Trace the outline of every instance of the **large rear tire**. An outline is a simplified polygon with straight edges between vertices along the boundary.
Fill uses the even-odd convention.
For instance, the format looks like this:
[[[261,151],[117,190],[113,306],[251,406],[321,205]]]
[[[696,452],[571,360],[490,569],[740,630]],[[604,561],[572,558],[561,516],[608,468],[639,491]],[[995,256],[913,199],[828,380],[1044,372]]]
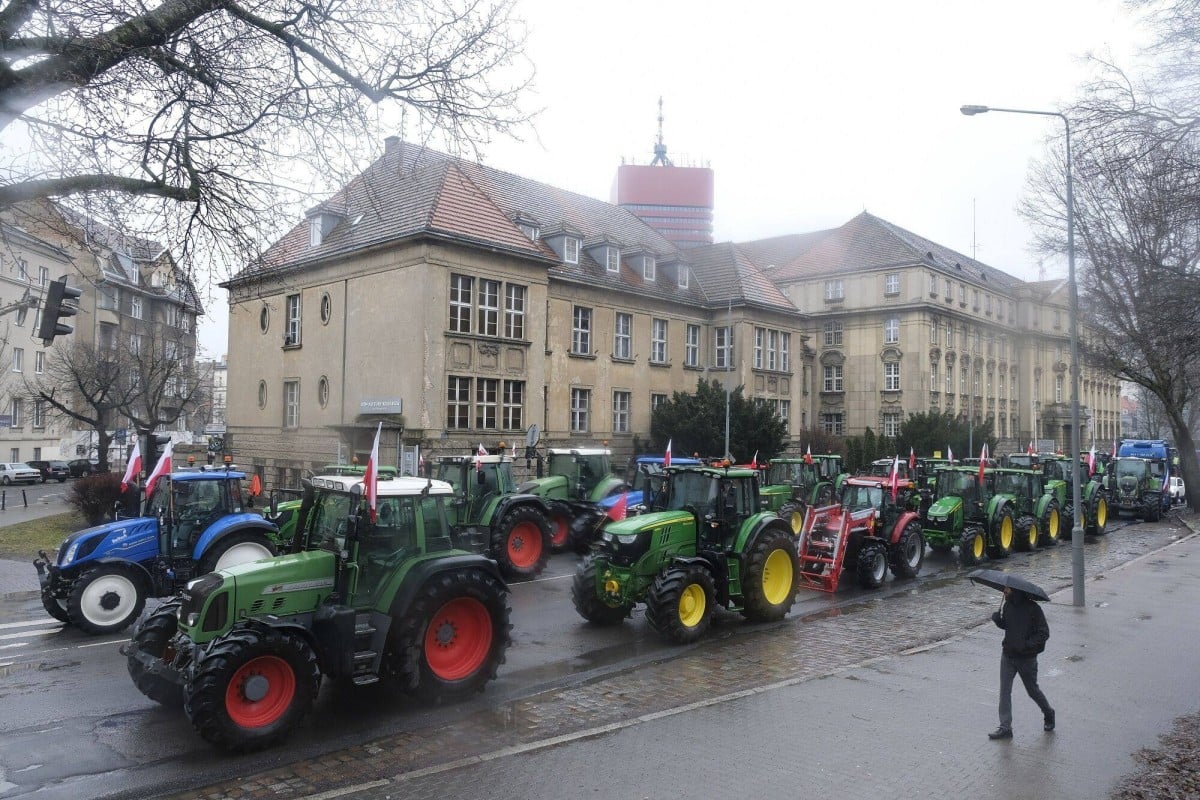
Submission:
[[[213,544],[202,556],[197,574],[206,574],[241,564],[273,557],[278,554],[275,546],[265,534],[253,530],[229,535]]]
[[[43,588],[40,593],[43,607],[46,612],[52,617],[60,622],[69,623],[70,619],[67,609],[67,605],[66,601],[54,597],[47,589]]]
[[[981,563],[986,555],[986,540],[982,529],[975,527],[964,530],[959,543],[959,562],[964,566],[973,566]]]
[[[888,569],[886,546],[881,542],[866,542],[859,550],[856,567],[858,582],[863,588],[874,589],[879,588],[883,583]]]
[[[1001,559],[1009,557],[1013,551],[1015,536],[1015,526],[1012,514],[1010,509],[1006,508],[1000,512],[999,518],[995,522],[993,531],[988,538],[987,549],[988,557],[996,559]]]
[[[1037,549],[1040,536],[1037,520],[1033,516],[1025,515],[1016,522],[1016,535],[1014,543],[1014,549],[1021,552],[1029,552]]]
[[[282,740],[295,728],[310,709],[317,695],[321,677],[315,653],[301,635],[286,631],[246,626],[234,629],[210,645],[185,690],[185,710],[191,722],[202,738],[218,747],[235,752],[250,752],[268,747]]]
[[[594,555],[588,555],[582,560],[577,569],[572,584],[572,601],[578,613],[588,622],[598,626],[612,626],[622,623],[629,615],[632,609],[632,604],[613,606],[605,602],[597,582],[598,567]]]
[[[491,554],[495,557],[503,575],[510,580],[528,580],[543,572],[548,562],[551,549],[551,527],[549,522],[539,510],[529,505],[522,505],[509,510],[492,533],[491,542]]]
[[[1105,497],[1098,494],[1087,517],[1088,527],[1085,532],[1097,536],[1102,536],[1106,534],[1108,515],[1108,505]]]
[[[913,518],[903,529],[897,542],[889,547],[888,553],[889,563],[892,572],[896,577],[909,579],[917,577],[923,564],[925,553],[925,542],[921,524],[919,520]]]
[[[744,561],[743,585],[744,599],[742,614],[749,620],[755,622],[777,621],[784,618],[794,603],[798,585],[798,559],[795,542],[791,536],[782,529],[776,528],[766,530],[756,537]]]
[[[712,578],[706,570],[696,564],[669,569],[658,577],[648,593],[646,617],[649,624],[666,641],[678,644],[693,643],[703,636],[710,626],[715,600],[715,588]]]
[[[805,513],[805,508],[804,504],[792,501],[789,501],[782,506],[778,512],[778,516],[787,524],[793,535],[798,536],[801,532],[803,525]]]
[[[551,552],[557,553],[565,551],[571,547],[572,541],[570,520],[562,511],[553,510],[550,515],[549,522],[551,530],[550,539]]]
[[[164,603],[136,626],[129,647],[152,656],[165,669],[173,669],[176,652],[172,642],[178,630],[177,612],[182,601],[172,600]],[[128,672],[136,687],[147,697],[167,707],[180,708],[184,700],[184,690],[181,682],[172,681],[154,671],[149,670],[132,652],[127,658]]]
[[[496,675],[511,642],[507,589],[496,577],[478,569],[462,569],[436,574],[427,580],[406,612],[394,620],[386,659],[391,676],[397,680],[401,689],[428,703],[459,699],[481,691]]]
[[[1046,507],[1039,522],[1039,545],[1044,547],[1056,545],[1061,534],[1061,514],[1056,500],[1051,500]]]
[[[144,608],[147,592],[145,581],[134,571],[134,567],[117,564],[104,564],[85,571],[73,584],[67,602],[67,612],[71,623],[85,632],[93,634],[105,634],[120,631],[136,620]]]

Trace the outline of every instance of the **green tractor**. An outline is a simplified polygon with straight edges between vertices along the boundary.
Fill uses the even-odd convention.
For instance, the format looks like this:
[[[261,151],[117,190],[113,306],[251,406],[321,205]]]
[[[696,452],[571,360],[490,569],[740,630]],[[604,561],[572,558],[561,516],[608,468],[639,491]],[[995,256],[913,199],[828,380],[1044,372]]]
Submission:
[[[1077,477],[1081,482],[1081,501],[1083,512],[1080,523],[1087,535],[1103,535],[1106,531],[1108,512],[1108,502],[1102,481],[1093,476],[1088,476],[1086,463],[1076,461],[1072,471],[1072,459],[1061,456],[1050,456],[1041,458],[1041,466],[1047,491],[1053,493],[1062,511],[1062,532],[1068,536],[1075,525],[1073,494],[1073,482]]]
[[[1052,498],[1042,492],[1040,475],[1036,471],[1004,468],[985,468],[981,482],[978,467],[944,467],[936,473],[935,498],[925,514],[924,537],[935,552],[947,552],[957,545],[960,564],[967,566],[978,564],[985,558],[1006,558],[1014,549],[1024,551],[1036,549],[1043,520],[1046,526],[1058,531],[1058,507]]]
[[[1056,544],[1065,529],[1062,524],[1061,506],[1056,496],[1047,487],[1043,473],[1035,468],[1031,470],[1012,467],[995,468],[997,491],[1012,497],[1014,502],[1014,513],[1017,527],[1014,545],[1017,551],[1031,551],[1040,546],[1051,546]]]
[[[1112,508],[1119,514],[1123,511],[1130,512],[1146,521],[1156,522],[1161,519],[1163,512],[1163,499],[1162,478],[1155,474],[1151,460],[1145,458],[1120,456],[1109,463],[1109,501]]]
[[[577,568],[572,587],[573,604],[583,618],[596,625],[619,625],[638,603],[645,603],[647,621],[666,641],[683,644],[697,641],[710,626],[715,604],[739,612],[752,622],[781,620],[793,605],[797,589],[797,553],[791,530],[776,514],[762,510],[756,471],[742,469],[692,466],[667,468],[664,489],[656,495],[650,512],[604,525],[597,543]]]
[[[308,482],[291,554],[212,572],[189,583],[183,593],[140,621],[130,643],[123,648],[134,683],[148,697],[167,706],[182,703],[193,726],[205,740],[226,750],[246,752],[268,747],[284,738],[310,710],[323,678],[341,679],[359,686],[381,681],[400,692],[430,702],[461,698],[482,690],[503,662],[510,642],[508,591],[494,560],[455,548],[446,510],[455,495],[445,482],[409,477],[378,481],[377,513],[372,515],[364,502],[360,477],[328,475]]]
[[[833,454],[822,454],[796,458],[772,458],[768,471],[766,493],[780,486],[789,487],[787,499],[772,508],[791,526],[793,534],[799,534],[808,508],[832,505],[840,493],[842,484],[847,475],[842,468],[842,456]]]
[[[518,493],[536,495],[547,502],[551,527],[551,547],[555,552],[569,549],[584,550],[590,543],[589,529],[596,516],[598,502],[627,488],[626,482],[611,472],[610,461],[611,451],[601,448],[582,448],[560,449],[551,448],[548,452],[547,476],[528,481],[517,487]],[[581,525],[575,525],[578,517],[587,520]]]
[[[461,542],[470,542],[471,548],[496,560],[503,575],[510,580],[525,580],[539,575],[547,565],[551,549],[550,508],[542,498],[529,494],[516,494],[511,470],[512,458],[502,455],[441,457],[436,464],[436,478],[454,486],[455,498],[447,512]]]

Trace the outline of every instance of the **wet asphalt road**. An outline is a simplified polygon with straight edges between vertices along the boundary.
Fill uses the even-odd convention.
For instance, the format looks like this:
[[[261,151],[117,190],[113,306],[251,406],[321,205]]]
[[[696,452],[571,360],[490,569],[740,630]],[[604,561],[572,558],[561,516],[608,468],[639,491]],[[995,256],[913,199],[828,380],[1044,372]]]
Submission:
[[[584,625],[570,604],[569,587],[577,557],[558,554],[540,579],[512,586],[513,646],[496,682],[474,700],[445,708],[417,708],[386,699],[379,691],[326,685],[311,715],[283,747],[251,756],[229,757],[207,746],[191,729],[181,710],[166,710],[141,695],[128,678],[124,659],[117,651],[128,635],[92,637],[50,621],[39,604],[32,565],[0,561],[0,790],[0,798],[148,797],[218,782],[329,753],[379,737],[421,729],[505,704],[548,688],[585,684],[595,678],[678,657],[689,649],[664,645],[647,626],[640,610],[624,625],[604,630]],[[837,595],[802,591],[787,623],[797,624],[869,602],[872,607],[892,592],[930,592],[959,579],[961,572],[953,558],[929,554],[917,581],[887,582],[881,591],[863,592],[846,577]],[[754,629],[732,615],[719,626],[720,637],[736,637]],[[1118,541],[1119,524],[1112,524],[1108,542]],[[1054,558],[1069,558],[1069,545],[1058,548]]]

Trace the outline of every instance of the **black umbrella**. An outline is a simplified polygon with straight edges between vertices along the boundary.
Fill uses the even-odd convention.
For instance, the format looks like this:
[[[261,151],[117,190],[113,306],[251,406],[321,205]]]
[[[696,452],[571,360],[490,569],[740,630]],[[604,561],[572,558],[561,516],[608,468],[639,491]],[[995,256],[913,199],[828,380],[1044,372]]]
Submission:
[[[1001,591],[1006,587],[1023,592],[1028,595],[1034,600],[1048,602],[1050,598],[1043,589],[1032,582],[1019,576],[998,570],[988,569],[978,569],[968,574],[968,578],[975,582]]]

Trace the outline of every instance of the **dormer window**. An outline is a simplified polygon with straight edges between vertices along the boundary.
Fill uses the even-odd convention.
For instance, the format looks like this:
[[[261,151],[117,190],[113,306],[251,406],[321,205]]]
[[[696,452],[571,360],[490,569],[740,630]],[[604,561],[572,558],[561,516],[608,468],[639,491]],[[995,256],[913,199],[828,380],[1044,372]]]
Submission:
[[[321,228],[322,228],[321,220],[320,216],[314,216],[310,221],[310,246],[315,247],[321,244],[323,237]]]
[[[580,240],[574,237],[567,236],[564,240],[564,262],[570,264],[579,264],[579,254]]]
[[[305,213],[309,220],[310,247],[316,247],[322,244],[325,237],[329,235],[343,218],[342,214],[325,207],[319,205]]]
[[[677,283],[679,288],[689,288],[689,270],[687,266],[680,264],[678,267],[678,274]]]
[[[537,226],[527,223],[520,223],[519,227],[524,234],[531,240],[536,241],[539,235],[539,229]]]
[[[605,255],[607,272],[614,273],[619,272],[620,266],[620,253],[619,248],[612,246],[607,246]]]
[[[643,276],[645,280],[652,281],[656,280],[656,259],[652,256],[643,256],[642,262],[643,272]]]

